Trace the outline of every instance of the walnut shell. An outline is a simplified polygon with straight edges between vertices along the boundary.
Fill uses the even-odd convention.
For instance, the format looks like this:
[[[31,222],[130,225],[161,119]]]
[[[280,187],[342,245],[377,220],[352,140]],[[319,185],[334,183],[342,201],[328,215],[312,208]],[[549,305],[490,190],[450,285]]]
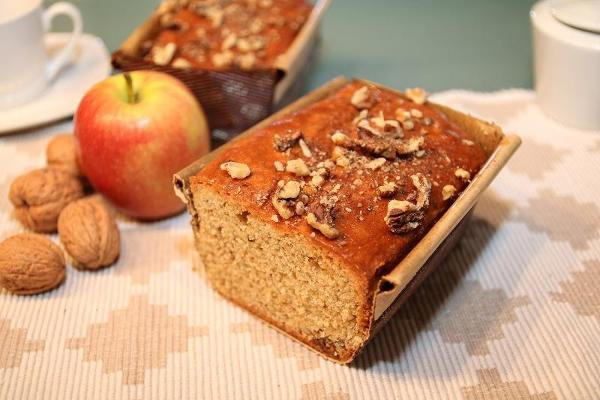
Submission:
[[[66,205],[84,195],[84,190],[80,181],[63,171],[52,169],[38,169],[17,177],[10,186],[9,198],[15,208],[15,216],[26,227],[37,232],[55,232],[59,214]]]
[[[98,198],[84,198],[71,203],[61,212],[58,222],[58,230],[60,239],[67,252],[73,259],[75,266],[84,269],[94,270],[111,265],[118,258],[120,249],[120,234],[116,223],[107,207]]]
[[[46,149],[46,158],[48,168],[58,169],[68,173],[76,177],[84,177],[77,160],[75,136],[71,134],[60,134],[53,137],[49,142]]]
[[[60,247],[44,236],[32,233],[21,233],[4,240],[0,245],[0,286],[15,294],[23,295],[41,293],[52,289],[58,286],[64,281],[66,272],[64,255]]]

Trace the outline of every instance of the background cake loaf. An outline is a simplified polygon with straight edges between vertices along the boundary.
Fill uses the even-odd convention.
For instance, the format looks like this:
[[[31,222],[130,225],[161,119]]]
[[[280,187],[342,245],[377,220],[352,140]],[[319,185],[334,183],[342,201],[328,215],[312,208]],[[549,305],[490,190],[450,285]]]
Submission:
[[[160,29],[155,38],[148,38],[142,45],[141,52],[147,60],[160,65],[170,65],[176,68],[195,68],[212,69],[237,68],[246,70],[273,67],[277,57],[286,51],[310,14],[311,6],[306,0],[232,0],[227,2],[215,1],[196,1],[185,2],[164,13],[160,19]]]
[[[320,22],[331,0],[318,0],[311,2],[304,0],[234,0],[222,1],[190,0],[168,0],[162,2],[146,21],[136,28],[112,56],[113,65],[125,71],[152,70],[168,73],[180,80],[194,93],[206,112],[215,145],[222,143],[271,114],[274,106],[288,103],[302,87],[318,43]]]

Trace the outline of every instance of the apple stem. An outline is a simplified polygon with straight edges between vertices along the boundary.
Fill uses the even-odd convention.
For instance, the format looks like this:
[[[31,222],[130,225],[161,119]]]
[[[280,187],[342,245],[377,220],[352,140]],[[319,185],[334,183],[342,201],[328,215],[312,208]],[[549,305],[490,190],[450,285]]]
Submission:
[[[133,81],[130,74],[131,73],[125,72],[123,74],[126,82],[126,86],[128,102],[131,103],[136,103],[137,101],[137,95],[134,90],[133,85]]]

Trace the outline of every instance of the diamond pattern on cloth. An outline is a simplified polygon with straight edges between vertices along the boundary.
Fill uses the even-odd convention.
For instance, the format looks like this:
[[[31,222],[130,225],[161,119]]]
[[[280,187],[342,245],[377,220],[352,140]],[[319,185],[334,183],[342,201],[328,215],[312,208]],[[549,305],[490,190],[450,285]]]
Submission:
[[[433,96],[433,100],[501,124],[505,132],[520,134],[524,145],[479,200],[463,240],[351,366],[341,366],[325,360],[267,326],[216,294],[204,276],[202,264],[194,249],[188,214],[153,223],[141,223],[118,216],[122,237],[122,254],[116,265],[98,272],[77,271],[68,265],[67,279],[60,289],[36,296],[15,296],[0,290],[0,399],[112,399],[116,400],[167,399],[426,399],[430,400],[565,399],[596,399],[600,390],[600,281],[600,188],[597,184],[600,168],[600,132],[578,131],[553,122],[538,109],[532,91],[512,90],[486,94],[453,90]],[[45,144],[55,134],[71,130],[71,122],[66,122],[0,138],[0,240],[23,229],[12,216],[12,208],[6,197],[13,177],[43,165]]]
[[[233,323],[230,328],[232,333],[250,333],[252,346],[270,346],[275,356],[279,358],[295,358],[297,361],[297,366],[299,370],[313,369],[318,367],[320,358],[315,354],[305,349],[300,345],[284,335],[256,320],[253,320],[246,323]]]
[[[548,189],[542,189],[535,198],[529,200],[529,205],[519,210],[517,218],[525,222],[533,231],[546,232],[553,240],[569,242],[575,249],[585,249],[589,246],[588,241],[600,239],[600,207],[591,202],[581,202],[569,195],[560,195]]]
[[[166,305],[151,305],[144,295],[132,297],[127,308],[111,312],[108,320],[104,323],[96,323],[89,326],[85,337],[68,339],[66,343],[68,349],[83,349],[84,361],[102,361],[104,373],[113,373],[119,371],[123,372],[123,383],[128,384],[143,384],[146,370],[154,368],[165,368],[167,364],[167,354],[177,352],[187,352],[189,339],[208,335],[208,328],[199,326],[189,327],[185,316],[169,316]]]
[[[11,329],[10,324],[10,320],[6,319],[0,319],[0,369],[20,367],[24,354],[30,352],[37,352],[43,350],[45,346],[45,340],[27,340],[27,329]]]
[[[539,394],[531,394],[523,381],[512,381],[506,382],[502,380],[497,369],[487,369],[485,370],[478,370],[477,373],[479,384],[462,388],[462,392],[465,400],[502,400],[506,399],[525,400],[555,400],[556,396],[551,392],[546,392]]]
[[[560,282],[561,291],[552,293],[552,298],[556,301],[570,304],[578,315],[594,317],[600,322],[600,297],[598,294],[600,287],[600,260],[595,260],[584,262],[584,269],[580,271],[572,271],[572,279]]]

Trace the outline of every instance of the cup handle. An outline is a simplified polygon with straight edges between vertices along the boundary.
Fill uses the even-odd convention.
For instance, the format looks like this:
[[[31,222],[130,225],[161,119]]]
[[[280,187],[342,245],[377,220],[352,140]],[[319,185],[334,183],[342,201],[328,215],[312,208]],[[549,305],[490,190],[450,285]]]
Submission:
[[[68,42],[55,56],[50,59],[46,67],[46,76],[48,81],[53,80],[58,73],[70,60],[75,50],[76,43],[78,43],[82,33],[82,19],[79,9],[72,4],[65,2],[57,2],[52,5],[43,12],[42,19],[44,30],[48,31],[51,26],[51,21],[55,16],[63,14],[71,18],[73,25],[73,29]]]

